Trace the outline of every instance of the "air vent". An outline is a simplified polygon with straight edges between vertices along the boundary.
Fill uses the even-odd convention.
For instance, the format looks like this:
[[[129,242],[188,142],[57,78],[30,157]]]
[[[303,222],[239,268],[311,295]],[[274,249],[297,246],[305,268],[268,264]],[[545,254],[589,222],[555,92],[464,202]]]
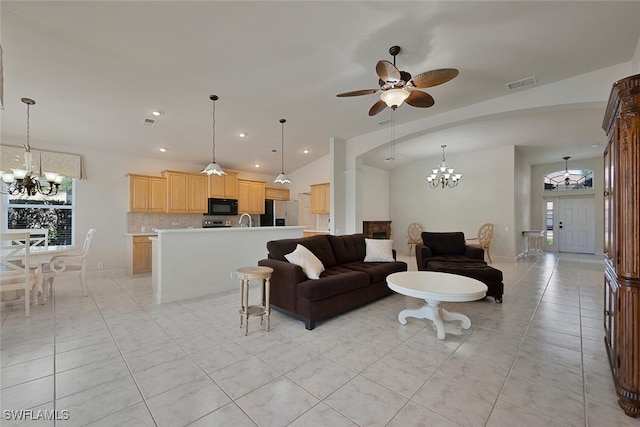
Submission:
[[[506,85],[509,90],[512,90],[520,88],[537,83],[536,78],[535,76],[531,76],[520,80],[509,83]]]
[[[143,122],[143,125],[147,127],[154,127],[157,121],[155,120],[157,119],[149,118],[145,118]]]

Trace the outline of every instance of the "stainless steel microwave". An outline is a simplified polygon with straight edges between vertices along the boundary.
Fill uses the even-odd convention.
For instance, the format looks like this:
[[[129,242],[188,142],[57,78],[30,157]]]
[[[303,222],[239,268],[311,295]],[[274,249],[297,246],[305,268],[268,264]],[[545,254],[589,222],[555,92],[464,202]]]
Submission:
[[[234,199],[230,199],[208,198],[208,211],[207,215],[238,215],[238,201]]]

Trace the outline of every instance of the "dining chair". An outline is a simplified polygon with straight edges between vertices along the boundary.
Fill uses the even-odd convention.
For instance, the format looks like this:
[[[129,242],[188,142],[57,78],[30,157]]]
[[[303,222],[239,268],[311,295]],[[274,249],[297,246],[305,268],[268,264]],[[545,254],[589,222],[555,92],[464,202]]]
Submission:
[[[49,229],[45,228],[38,229],[9,229],[10,232],[22,233],[29,232],[30,234],[30,246],[43,246],[48,248],[49,244]]]
[[[492,262],[490,255],[490,247],[492,240],[494,232],[494,225],[490,223],[486,223],[481,225],[478,231],[478,235],[475,237],[466,239],[467,245],[472,246],[478,247],[484,250],[490,263]]]
[[[0,258],[0,293],[14,291],[14,300],[23,295],[25,306],[25,317],[30,317],[30,310],[31,300],[37,298],[37,292],[42,282],[42,271],[39,265],[35,268],[30,268],[30,244],[31,240],[29,232],[13,232],[2,233],[1,253]]]
[[[423,232],[423,228],[421,224],[417,223],[412,223],[408,226],[407,237],[407,242],[409,249],[409,255],[411,255],[412,251],[415,247],[416,244],[422,243],[421,233]]]
[[[53,295],[53,286],[54,278],[64,276],[78,275],[80,280],[81,287],[84,295],[88,297],[88,289],[86,283],[86,262],[90,249],[93,237],[97,229],[90,229],[86,236],[81,253],[75,253],[59,255],[52,257],[49,263],[43,266],[43,273],[44,287],[43,291],[49,295]]]

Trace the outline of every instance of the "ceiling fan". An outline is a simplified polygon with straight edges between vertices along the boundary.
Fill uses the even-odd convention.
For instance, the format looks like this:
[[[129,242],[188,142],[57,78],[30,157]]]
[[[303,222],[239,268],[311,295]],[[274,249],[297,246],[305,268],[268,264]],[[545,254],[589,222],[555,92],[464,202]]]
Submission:
[[[395,109],[404,102],[414,107],[425,108],[433,106],[435,102],[432,96],[425,92],[418,90],[424,88],[431,87],[445,83],[459,75],[459,70],[451,68],[438,69],[420,73],[413,78],[409,72],[397,70],[395,63],[396,56],[402,49],[398,46],[392,46],[388,51],[393,57],[393,63],[386,60],[379,60],[376,66],[376,72],[379,78],[379,89],[371,89],[359,90],[337,94],[337,97],[345,97],[366,95],[380,93],[380,98],[369,110],[369,116],[373,116],[381,112],[386,107]]]

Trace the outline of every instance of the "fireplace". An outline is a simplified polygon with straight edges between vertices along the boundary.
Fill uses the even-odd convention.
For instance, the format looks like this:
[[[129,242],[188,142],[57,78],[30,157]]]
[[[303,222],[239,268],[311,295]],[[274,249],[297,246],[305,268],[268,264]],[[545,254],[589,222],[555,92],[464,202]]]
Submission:
[[[373,239],[391,239],[391,221],[363,221],[363,233],[366,238]]]

